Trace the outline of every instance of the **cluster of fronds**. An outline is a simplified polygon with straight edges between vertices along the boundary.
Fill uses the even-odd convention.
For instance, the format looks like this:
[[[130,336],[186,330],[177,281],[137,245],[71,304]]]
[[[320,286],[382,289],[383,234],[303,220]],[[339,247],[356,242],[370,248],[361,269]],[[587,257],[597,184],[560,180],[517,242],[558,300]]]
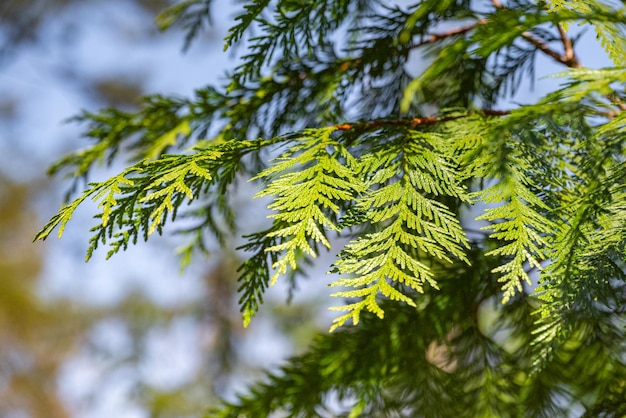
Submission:
[[[204,249],[207,231],[219,237],[238,228],[228,196],[230,185],[244,178],[259,184],[258,196],[272,198],[267,229],[248,235],[239,278],[243,319],[246,326],[260,307],[265,289],[284,274],[296,278],[301,267],[336,242],[346,242],[329,271],[338,274],[335,296],[347,299],[331,329],[365,318],[362,324],[321,338],[308,354],[294,360],[234,404],[225,405],[218,416],[261,416],[282,408],[292,416],[316,416],[323,412],[326,395],[337,394],[352,416],[457,416],[556,416],[580,410],[605,417],[626,394],[626,365],[623,358],[626,244],[626,69],[626,10],[598,1],[559,2],[495,1],[474,10],[472,1],[424,0],[404,9],[375,0],[309,1],[280,0],[247,3],[225,41],[227,49],[248,38],[248,51],[224,88],[201,88],[193,99],[147,97],[140,112],[130,114],[112,110],[80,116],[90,125],[86,135],[96,141],[91,147],[64,158],[52,171],[69,168],[74,179],[84,178],[95,163],[123,154],[132,160],[128,169],[104,182],[89,183],[82,195],[62,208],[37,236],[43,240],[59,225],[59,235],[79,204],[90,197],[100,205],[88,255],[100,244],[110,244],[110,255],[157,231],[193,201],[186,215],[198,219],[185,253],[187,262],[195,249]],[[538,53],[566,67],[560,87],[536,103],[498,111],[491,107],[517,90],[520,81],[533,78]],[[567,24],[592,24],[615,67],[586,69],[576,54],[576,39],[566,33]],[[182,22],[192,39],[208,13],[209,1],[184,1],[161,16],[163,27]],[[493,308],[494,328],[486,331],[479,312],[495,300],[505,305]],[[591,364],[598,368],[584,380],[574,371]],[[505,329],[506,344],[493,329]],[[424,68],[413,69],[417,53]],[[475,220],[486,224],[475,232]]]

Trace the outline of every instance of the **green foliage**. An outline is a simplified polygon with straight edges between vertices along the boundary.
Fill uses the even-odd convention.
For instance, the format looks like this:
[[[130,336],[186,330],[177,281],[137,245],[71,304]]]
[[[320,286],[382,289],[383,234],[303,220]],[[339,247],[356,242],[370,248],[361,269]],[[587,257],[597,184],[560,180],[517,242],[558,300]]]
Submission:
[[[215,211],[221,212],[228,220],[230,209],[225,201],[220,199],[238,169],[241,158],[246,154],[265,145],[262,141],[240,141],[236,143],[226,143],[207,149],[197,149],[193,155],[174,155],[166,154],[156,160],[143,160],[106,181],[90,184],[81,197],[66,205],[55,215],[37,235],[37,239],[43,239],[58,226],[60,236],[79,205],[88,198],[98,203],[101,212],[96,217],[100,222],[92,229],[93,233],[87,253],[88,260],[99,244],[107,244],[107,239],[112,240],[107,258],[122,249],[126,249],[130,243],[136,243],[140,235],[145,241],[155,231],[160,232],[170,216],[173,221],[177,215],[179,207],[186,201],[191,201],[202,196],[210,206],[206,211],[196,213],[196,217],[202,215],[207,217],[201,228],[208,228],[217,235],[220,231],[212,219]],[[220,184],[215,184],[219,178]]]
[[[353,206],[368,220],[373,231],[358,237],[346,246],[335,264],[336,272],[354,277],[337,280],[331,285],[353,287],[358,289],[338,292],[333,296],[361,299],[357,302],[331,309],[349,312],[335,320],[332,330],[341,325],[350,317],[356,325],[363,309],[373,312],[382,319],[384,313],[377,302],[378,293],[389,299],[402,301],[415,307],[413,300],[402,291],[393,287],[399,285],[423,293],[423,284],[438,288],[430,268],[423,260],[432,258],[452,262],[452,258],[467,260],[463,249],[469,246],[459,222],[452,211],[436,198],[452,197],[464,201],[470,201],[454,172],[452,164],[443,157],[436,147],[445,140],[440,135],[411,132],[398,137],[385,148],[361,157],[360,174],[366,181],[367,191]]]
[[[240,303],[244,324],[248,326],[263,301],[264,291],[283,275],[294,283],[322,248],[339,250],[329,272],[339,276],[329,282],[347,303],[331,308],[342,313],[306,354],[293,359],[233,403],[224,403],[214,416],[266,416],[278,410],[289,416],[316,416],[334,413],[328,397],[336,396],[340,416],[617,416],[626,386],[624,318],[626,245],[625,38],[625,7],[603,2],[492,1],[491,8],[474,9],[474,1],[425,1],[403,8],[374,0],[246,2],[226,40],[226,49],[242,43],[249,48],[223,88],[201,88],[192,99],[149,96],[136,114],[110,109],[80,117],[89,125],[86,135],[97,143],[62,160],[52,171],[69,169],[71,178],[85,178],[96,162],[127,156],[130,167],[107,181],[88,184],[82,194],[62,208],[36,237],[44,240],[58,225],[60,234],[78,206],[89,197],[100,204],[87,256],[99,245],[109,244],[111,254],[163,228],[167,221],[181,215],[199,221],[185,230],[191,239],[182,252],[186,264],[198,250],[206,251],[206,235],[220,237],[243,229],[227,196],[240,181],[254,181],[271,212],[266,224],[244,237],[239,280]],[[515,94],[522,80],[534,80],[536,55],[541,54],[566,67],[561,85],[534,103],[503,110],[492,108]],[[616,66],[597,70],[584,67],[564,24],[592,25]],[[185,1],[162,14],[162,25],[200,20],[204,12],[192,12],[201,1]],[[412,66],[417,52],[421,59],[419,72]],[[190,39],[197,29],[192,22],[188,28]]]
[[[184,44],[184,49],[187,50],[190,46],[192,41],[200,32],[203,26],[211,24],[211,8],[212,0],[184,0],[165,10],[157,16],[157,23],[160,30],[165,30],[176,24],[180,24],[187,32]]]
[[[317,253],[308,242],[321,243],[330,249],[330,244],[325,233],[326,229],[336,231],[338,227],[331,217],[339,212],[339,206],[334,202],[351,200],[360,187],[360,183],[351,171],[337,160],[338,156],[329,154],[328,147],[353,164],[353,158],[334,141],[330,138],[333,128],[320,131],[314,130],[304,132],[300,143],[279,158],[279,162],[260,173],[257,177],[271,180],[264,190],[258,193],[257,197],[276,195],[276,199],[268,207],[278,212],[270,216],[278,227],[267,234],[268,237],[278,237],[282,243],[266,248],[265,252],[275,252],[282,255],[272,266],[276,271],[271,282],[276,280],[279,274],[285,274],[288,267],[295,270],[297,266],[297,254],[304,254],[315,257]],[[306,165],[300,170],[292,171],[295,165]]]
[[[342,24],[344,20],[357,20],[363,17],[363,5],[369,2],[360,0],[353,2],[346,0],[322,0],[313,2],[298,0],[284,0],[277,4],[270,16],[263,16],[263,12],[268,12],[269,1],[265,0],[243,6],[246,11],[235,19],[240,22],[233,27],[226,38],[225,49],[240,41],[247,31],[254,23],[263,35],[250,38],[249,52],[242,57],[243,62],[237,69],[232,79],[240,84],[244,82],[260,78],[263,69],[273,64],[275,57],[279,55],[281,60],[286,62],[313,55],[316,49],[329,45],[328,36]],[[355,18],[350,18],[353,13],[357,14]]]
[[[625,25],[626,17],[624,9],[616,10],[605,2],[594,0],[580,0],[572,1],[552,0],[547,3],[549,3],[549,11],[553,13],[565,10],[575,11],[578,14],[587,14],[595,16],[597,20],[594,26],[597,36],[600,41],[602,46],[606,51],[616,66],[624,66],[626,63],[626,27]],[[601,16],[604,16],[612,16],[604,22]]]

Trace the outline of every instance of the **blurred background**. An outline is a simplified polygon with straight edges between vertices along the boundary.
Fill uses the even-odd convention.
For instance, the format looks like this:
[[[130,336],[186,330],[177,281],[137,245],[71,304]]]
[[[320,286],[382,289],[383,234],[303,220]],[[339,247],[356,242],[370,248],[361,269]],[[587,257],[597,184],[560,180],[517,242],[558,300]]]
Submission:
[[[154,17],[173,0],[0,0],[0,418],[97,418],[196,417],[219,396],[228,398],[258,376],[262,367],[276,367],[286,356],[303,351],[315,333],[327,330],[332,316],[322,308],[338,302],[329,300],[328,277],[298,283],[308,290],[294,293],[294,303],[285,303],[288,285],[281,283],[268,291],[265,305],[247,330],[242,328],[237,302],[235,270],[241,257],[231,248],[212,248],[213,258],[198,258],[182,273],[175,250],[184,241],[173,233],[154,238],[105,261],[106,250],[96,252],[89,263],[83,262],[96,207],[83,205],[61,239],[32,243],[33,236],[58,209],[69,186],[62,178],[47,178],[46,168],[66,153],[89,144],[81,136],[81,125],[63,122],[84,109],[91,111],[110,106],[132,111],[141,95],[155,93],[190,96],[195,88],[223,82],[223,72],[235,65],[236,58],[222,52],[223,39],[240,4],[224,0],[214,2],[212,27],[207,27],[184,54],[184,32],[175,30],[159,33]],[[595,68],[610,64],[591,34],[582,40],[583,62]],[[558,81],[551,79],[538,82],[533,91],[522,85],[514,101],[529,101],[554,87]],[[265,214],[262,205],[250,206],[245,198],[255,191],[242,189],[242,209],[263,214],[245,218],[262,221]],[[537,62],[539,76],[564,70],[541,56]],[[120,169],[121,165],[94,172],[92,180],[100,179]],[[322,270],[331,261],[321,259]]]
[[[223,82],[223,73],[236,62],[223,53],[223,39],[237,10],[229,1],[215,1],[212,22],[186,52],[182,51],[185,33],[174,29],[162,33],[157,30],[154,17],[174,0],[0,0],[0,418],[93,418],[196,417],[219,396],[228,397],[258,375],[262,367],[275,367],[283,358],[304,349],[315,332],[329,325],[313,321],[322,292],[307,292],[307,298],[287,306],[285,287],[271,288],[264,307],[249,329],[243,330],[237,302],[235,270],[240,260],[234,250],[214,247],[212,259],[198,258],[181,274],[175,249],[184,241],[173,234],[156,237],[106,261],[106,250],[97,252],[88,264],[83,261],[96,207],[85,206],[70,224],[62,240],[31,243],[35,234],[58,209],[70,184],[61,178],[47,178],[46,168],[69,151],[89,145],[81,136],[81,125],[64,121],[84,110],[95,111],[108,105],[132,112],[142,94],[158,93],[190,96],[195,88]],[[90,180],[101,179],[122,167],[118,166],[96,172]]]

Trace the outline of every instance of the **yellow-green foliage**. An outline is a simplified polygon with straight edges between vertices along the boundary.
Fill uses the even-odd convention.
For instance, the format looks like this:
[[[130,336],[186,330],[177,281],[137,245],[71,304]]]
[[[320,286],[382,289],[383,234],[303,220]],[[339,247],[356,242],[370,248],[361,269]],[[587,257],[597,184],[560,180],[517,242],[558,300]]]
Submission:
[[[451,262],[453,258],[468,261],[463,250],[468,247],[468,241],[454,213],[436,198],[443,197],[453,197],[463,201],[469,201],[467,193],[459,181],[452,164],[437,147],[444,140],[439,135],[411,132],[404,136],[399,136],[383,150],[362,156],[357,169],[368,189],[353,205],[368,221],[375,231],[363,235],[346,245],[335,265],[337,273],[350,276],[336,281],[331,285],[353,287],[358,289],[337,292],[332,295],[359,300],[353,303],[330,309],[349,312],[335,320],[334,329],[350,318],[357,324],[361,310],[366,309],[383,318],[383,312],[377,302],[378,295],[415,306],[414,301],[403,292],[402,288],[409,288],[422,293],[424,284],[439,288],[427,261],[431,258]]]
[[[90,198],[99,204],[87,256],[101,243],[111,246],[109,255],[157,232],[180,213],[197,222],[185,230],[190,241],[182,250],[184,264],[206,249],[205,239],[241,233],[230,191],[245,180],[258,186],[256,197],[269,200],[270,216],[258,230],[242,237],[238,292],[243,321],[246,327],[260,308],[266,288],[284,277],[294,284],[319,252],[333,247],[337,255],[328,270],[335,278],[318,277],[343,301],[331,309],[341,313],[330,328],[336,332],[319,340],[308,354],[298,357],[233,404],[226,404],[216,416],[267,416],[284,409],[292,416],[320,416],[327,393],[357,401],[345,410],[347,416],[570,416],[581,407],[594,417],[619,409],[614,402],[625,399],[626,365],[623,360],[626,244],[626,70],[626,10],[620,2],[507,0],[486,2],[424,0],[405,7],[371,0],[246,2],[226,40],[227,49],[245,39],[247,50],[223,87],[203,87],[190,99],[148,96],[136,114],[110,110],[80,116],[94,145],[64,158],[51,171],[68,169],[75,180],[83,179],[96,163],[114,161],[125,150],[129,168],[103,182],[89,184],[75,200],[62,207],[36,237],[44,239],[58,226],[60,235],[79,204]],[[566,29],[574,24],[592,26],[615,66],[589,70]],[[552,90],[534,103],[517,104],[517,90],[533,79],[538,55],[564,66]],[[192,0],[175,6],[160,17],[163,27],[182,22],[192,38],[205,18],[209,0]],[[591,363],[597,372],[580,374]]]

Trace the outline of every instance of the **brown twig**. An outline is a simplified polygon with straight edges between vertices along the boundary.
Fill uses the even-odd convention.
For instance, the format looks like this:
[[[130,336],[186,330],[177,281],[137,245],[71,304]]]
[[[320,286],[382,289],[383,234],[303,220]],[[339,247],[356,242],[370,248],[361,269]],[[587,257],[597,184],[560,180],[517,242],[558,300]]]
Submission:
[[[447,122],[468,117],[475,114],[482,114],[486,116],[507,116],[511,111],[503,110],[484,109],[479,111],[470,111],[469,113],[462,115],[438,117],[426,117],[406,119],[390,120],[376,120],[364,122],[349,123],[339,124],[334,127],[336,131],[343,131],[358,128],[376,128],[388,126],[401,126],[411,128],[423,125],[428,125]]]
[[[565,33],[562,27],[558,24],[558,28],[564,47],[564,54],[560,54],[549,47],[545,41],[536,37],[527,31],[522,34],[522,37],[532,44],[538,49],[558,62],[563,64],[571,68],[578,68],[582,66],[576,57],[571,40]],[[481,19],[474,23],[444,32],[429,35],[424,38],[418,43],[412,46],[412,48],[418,48],[425,45],[433,43],[446,38],[464,34],[478,27],[487,23],[488,19]],[[496,8],[502,8],[503,6],[499,0],[491,0]]]
[[[562,55],[550,48],[543,40],[536,37],[529,32],[522,33],[522,37],[538,49],[558,62],[568,66],[571,66],[569,61]]]
[[[563,28],[559,23],[557,26],[561,39],[564,49],[564,53],[563,57],[565,61],[567,61],[569,67],[573,68],[577,68],[582,67],[576,56],[571,39],[568,37]]]
[[[564,54],[562,55],[552,49],[541,39],[535,37],[529,32],[523,32],[522,37],[535,46],[541,51],[554,59],[558,62],[563,64],[571,68],[578,68],[582,66],[576,57],[571,40],[566,34],[561,25],[559,23],[557,26],[564,48]],[[503,6],[500,0],[492,0],[492,4],[497,8],[502,8]]]
[[[533,36],[533,35],[528,32],[524,32],[522,35],[527,41],[534,45],[540,50],[554,59],[570,68],[581,68],[583,67],[576,55],[571,38],[567,36],[563,27],[559,24],[556,25],[563,45],[564,51],[562,55],[553,50],[542,40]],[[626,103],[613,103],[620,111],[611,111],[606,113],[607,118],[611,119],[621,112],[626,110]],[[607,97],[611,102],[612,100],[608,95]]]
[[[481,19],[474,23],[458,28],[447,31],[442,33],[432,34],[429,35],[423,39],[418,43],[412,46],[412,48],[417,48],[429,44],[433,43],[446,38],[458,35],[461,35],[470,31],[481,25],[487,24],[487,19]]]

